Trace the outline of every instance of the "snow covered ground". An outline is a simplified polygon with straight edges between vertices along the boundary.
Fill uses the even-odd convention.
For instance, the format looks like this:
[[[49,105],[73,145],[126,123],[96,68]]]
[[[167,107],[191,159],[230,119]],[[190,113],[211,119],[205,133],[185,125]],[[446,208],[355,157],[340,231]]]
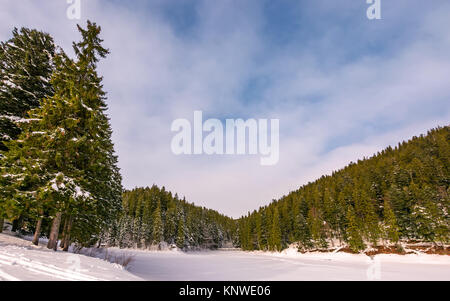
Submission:
[[[209,251],[184,253],[179,251],[155,251],[108,249],[109,254],[133,254],[134,258],[126,271],[120,266],[101,259],[60,251],[56,252],[46,249],[45,246],[35,247],[29,241],[0,233],[0,280],[168,280],[446,280],[450,280],[450,256],[421,254],[417,255],[398,255],[390,254],[376,255],[372,259],[365,255],[357,255],[345,253],[314,253],[302,254],[291,248],[280,253],[229,251]]]
[[[365,255],[358,255],[343,253],[322,253],[300,254],[295,250],[289,249],[281,253],[229,251],[211,251],[187,253],[166,251],[159,252],[135,251],[134,260],[127,269],[132,273],[146,280],[450,280],[450,256],[434,255],[377,255],[372,259]]]
[[[46,249],[45,246],[34,246],[28,241],[19,238],[4,234],[0,234],[0,280],[67,280],[90,281],[113,280],[141,280],[140,278],[133,275],[126,271],[119,265],[110,263],[101,259],[70,253],[60,251],[56,252]]]

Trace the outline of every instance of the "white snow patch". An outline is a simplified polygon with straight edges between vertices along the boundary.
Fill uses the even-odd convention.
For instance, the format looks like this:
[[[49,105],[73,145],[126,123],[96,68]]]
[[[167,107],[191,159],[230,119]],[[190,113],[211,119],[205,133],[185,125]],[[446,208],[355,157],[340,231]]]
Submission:
[[[0,280],[7,280],[11,281],[22,280],[57,280],[90,281],[125,280],[142,280],[116,265],[100,259],[72,253],[48,250],[43,246],[36,247],[28,241],[15,237],[4,234],[0,234]]]

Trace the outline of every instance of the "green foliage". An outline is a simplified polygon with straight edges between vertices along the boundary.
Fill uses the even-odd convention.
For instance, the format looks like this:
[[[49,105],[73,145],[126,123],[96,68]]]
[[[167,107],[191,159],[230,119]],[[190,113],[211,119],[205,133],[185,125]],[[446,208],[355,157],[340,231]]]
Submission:
[[[384,217],[385,225],[384,230],[385,232],[384,237],[388,240],[394,243],[397,243],[399,239],[399,236],[397,223],[395,215],[388,200],[384,200]]]
[[[13,37],[7,41],[0,43],[0,150],[8,150],[2,142],[16,139],[20,133],[20,129],[14,122],[26,117],[29,110],[38,107],[42,99],[53,95],[53,89],[50,82],[50,78],[54,69],[53,59],[55,55],[55,46],[51,36],[40,31],[23,28],[19,30],[16,28],[12,31]]]
[[[161,207],[160,202],[159,200],[156,208],[153,214],[153,228],[152,232],[153,242],[154,244],[158,244],[163,241],[163,237],[164,229],[162,220],[161,215]]]
[[[275,207],[273,214],[272,226],[270,238],[270,249],[277,251],[281,251],[282,249],[281,234],[280,223],[280,219],[277,207]]]
[[[212,210],[196,206],[167,192],[164,187],[160,188],[154,185],[152,187],[138,188],[123,192],[123,210],[120,217],[113,228],[118,228],[109,237],[108,245],[123,247],[148,247],[152,245],[175,244],[180,248],[217,248],[236,240],[237,231],[235,221]],[[138,230],[135,226],[137,220],[141,221],[142,225]]]
[[[176,240],[176,244],[178,248],[183,249],[185,246],[185,227],[183,218],[180,218],[179,220],[178,227],[178,231]]]
[[[348,235],[347,233],[347,238],[350,248],[355,252],[362,251],[365,247],[363,240],[363,239],[360,233],[361,225],[356,216],[354,210],[352,206],[349,206],[347,213],[347,218],[348,222],[347,227]]]
[[[280,222],[282,246],[298,243],[299,249],[323,248],[336,240],[347,243],[356,252],[364,249],[367,244],[375,246],[382,240],[396,243],[401,239],[413,239],[444,244],[450,240],[450,219],[448,213],[450,209],[449,187],[450,181],[450,127],[446,126],[430,130],[426,136],[413,137],[410,141],[401,143],[395,148],[389,147],[370,158],[365,158],[327,176],[323,176],[314,182],[303,186],[271,204],[243,217],[239,220],[241,245],[243,249],[273,249],[273,224]],[[274,212],[280,212],[280,220],[273,216]],[[258,243],[251,244],[251,237],[256,237]],[[267,244],[264,243],[265,233],[269,233]]]

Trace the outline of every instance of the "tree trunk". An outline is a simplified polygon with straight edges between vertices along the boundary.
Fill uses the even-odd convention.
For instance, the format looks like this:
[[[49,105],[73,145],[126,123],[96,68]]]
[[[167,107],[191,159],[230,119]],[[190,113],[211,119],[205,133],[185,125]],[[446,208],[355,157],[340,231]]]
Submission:
[[[72,216],[69,216],[68,219],[66,231],[64,238],[63,251],[67,252],[69,248],[70,244],[70,234],[72,226],[73,220]]]
[[[39,242],[40,232],[41,234],[41,228],[43,219],[44,218],[40,217],[37,222],[35,231],[32,243],[37,246]]]
[[[62,213],[60,212],[58,212],[52,222],[51,230],[49,240],[47,246],[48,249],[52,249],[56,251],[57,247],[59,230],[60,226]]]
[[[16,219],[12,222],[12,227],[11,231],[14,232],[15,232],[20,229],[21,224],[22,216],[18,216],[20,217]]]
[[[3,231],[4,223],[4,218],[0,218],[0,233],[4,232]]]
[[[62,249],[64,247],[64,243],[66,235],[68,223],[68,218],[66,215],[64,219],[62,234],[61,235],[61,239],[60,248]]]

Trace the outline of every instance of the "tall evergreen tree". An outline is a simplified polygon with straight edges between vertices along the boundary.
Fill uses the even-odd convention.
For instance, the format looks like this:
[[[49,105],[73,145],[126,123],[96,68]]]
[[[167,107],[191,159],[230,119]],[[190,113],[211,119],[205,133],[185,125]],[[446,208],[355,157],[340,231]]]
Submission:
[[[361,226],[360,228],[359,222],[356,217],[355,212],[352,206],[350,206],[349,205],[347,214],[348,226],[348,240],[350,248],[355,252],[362,251],[365,247],[362,236],[360,232]]]
[[[183,218],[180,218],[179,220],[177,232],[176,244],[178,248],[183,249],[185,246],[185,224]]]
[[[275,207],[273,212],[273,216],[271,232],[271,241],[272,249],[277,251],[281,251],[282,249],[281,235],[280,222],[279,214],[278,209],[279,208]]]
[[[161,215],[161,205],[159,199],[158,202],[156,209],[153,214],[153,232],[152,230],[153,236],[152,234],[153,242],[154,244],[158,244],[162,242],[163,240],[163,236],[164,230]]]
[[[55,45],[52,38],[49,34],[40,31],[23,28],[19,30],[15,28],[12,33],[13,37],[5,42],[0,42],[0,158],[6,155],[7,148],[5,142],[16,139],[21,131],[19,124],[27,117],[28,110],[39,106],[42,99],[53,95],[53,90],[50,80],[54,67],[53,59],[55,55]],[[10,176],[0,180],[0,232],[3,228],[3,219],[9,217],[18,226],[17,219],[23,220],[24,214],[28,214],[32,216],[38,216],[38,210],[31,212],[24,212],[25,206],[12,200],[11,192],[21,187],[16,187],[12,190],[7,188],[10,184]],[[9,164],[3,157],[0,161],[1,172],[5,174]]]
[[[5,42],[0,42],[0,150],[7,150],[2,141],[7,141],[12,139],[16,139],[20,132],[20,128],[14,123],[25,118],[28,111],[39,106],[40,102],[43,98],[50,97],[53,93],[53,89],[50,82],[50,78],[54,69],[53,62],[53,58],[55,54],[55,46],[52,37],[48,34],[40,31],[23,28],[19,30],[16,28],[12,31],[13,37]]]
[[[388,200],[384,200],[384,218],[385,222],[384,224],[385,238],[390,241],[394,243],[397,243],[399,239],[398,228],[396,220],[396,218]]]

